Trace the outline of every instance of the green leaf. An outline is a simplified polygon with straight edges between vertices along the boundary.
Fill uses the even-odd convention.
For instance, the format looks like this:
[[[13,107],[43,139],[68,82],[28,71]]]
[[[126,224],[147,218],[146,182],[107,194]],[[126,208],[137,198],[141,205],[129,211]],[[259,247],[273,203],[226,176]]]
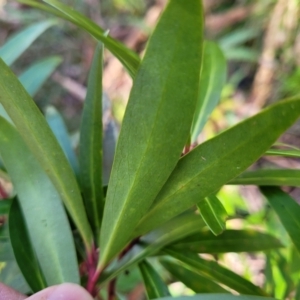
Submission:
[[[73,171],[76,176],[79,175],[79,166],[77,158],[73,148],[72,147],[72,143],[69,135],[68,130],[62,117],[60,113],[52,106],[48,106],[46,109],[45,114],[46,120],[48,124],[55,136],[73,170]]]
[[[0,57],[7,65],[11,65],[17,58],[22,55],[32,43],[46,30],[53,25],[57,24],[57,22],[53,20],[46,20],[29,26],[20,32],[17,33],[8,40],[0,49]]]
[[[300,232],[300,218],[299,220],[300,212],[300,205],[292,198],[287,194],[283,192],[280,188],[263,187],[261,190],[271,206],[275,211],[279,218],[282,224],[285,228],[299,253],[300,251],[300,238],[299,240]]]
[[[112,54],[116,56],[127,70],[133,79],[140,64],[140,60],[136,53],[131,50],[127,48],[121,43],[106,34],[104,30],[88,18],[71,8],[58,1],[54,0],[44,0],[42,1],[50,5],[56,9],[60,12],[59,17],[63,17],[67,20],[71,22],[92,35],[93,37],[102,42],[108,50],[112,52]]]
[[[18,131],[35,157],[38,161],[53,183],[65,204],[84,241],[86,248],[90,251],[92,243],[92,232],[86,216],[79,188],[71,168],[62,150],[54,136],[45,119],[33,101],[13,73],[4,63],[0,58],[0,102],[4,107],[10,117],[13,121]]]
[[[0,200],[0,216],[3,215],[8,214],[12,201],[10,200],[6,200],[6,199],[4,200]]]
[[[138,264],[140,265],[139,266],[140,272],[141,272],[145,287],[148,300],[149,299],[155,299],[161,297],[169,296],[170,294],[167,285],[165,284],[160,276],[152,266],[145,260]]]
[[[275,300],[274,298],[258,297],[259,296],[238,295],[218,294],[202,294],[197,295],[189,296],[184,296],[176,297],[176,300],[223,300]],[[156,300],[174,300],[174,298],[172,297],[167,297],[163,298],[159,298]]]
[[[215,261],[208,261],[201,258],[196,254],[185,251],[184,253],[174,251],[169,249],[165,249],[164,252],[172,256],[182,262],[184,266],[190,270],[199,274],[207,278],[217,282],[226,286],[242,294],[253,295],[257,295],[266,296],[266,293],[257,286],[256,286],[249,281],[233,272],[221,266]]]
[[[239,176],[229,182],[228,184],[247,185],[270,186],[300,186],[300,170],[284,169],[261,169],[263,170],[251,171],[243,173]]]
[[[294,98],[277,103],[265,109],[255,116],[250,118],[227,130],[197,147],[182,158],[158,195],[150,211],[140,222],[136,228],[136,237],[155,228],[164,222],[184,211],[201,200],[217,191],[225,184],[237,176],[263,155],[282,133],[292,125],[300,115],[300,99]]]
[[[209,117],[212,112],[218,103],[220,99],[221,92],[226,80],[227,70],[226,61],[222,52],[216,43],[209,41],[205,41],[203,45],[203,58],[202,69],[200,79],[200,90],[194,118],[191,133],[191,142],[194,143],[201,132]]]
[[[182,266],[180,263],[173,259],[165,258],[161,258],[160,262],[175,278],[197,293],[228,293],[228,291],[213,281],[194,272]]]
[[[118,142],[112,171],[108,188],[100,241],[101,253],[99,268],[103,267],[112,258],[123,249],[128,242],[134,228],[146,212],[174,168],[181,154],[189,133],[198,95],[199,80],[201,63],[203,16],[201,0],[171,0],[167,6],[150,40],[142,63],[136,76],[127,107]]]
[[[10,241],[6,238],[1,238],[0,241],[0,262],[2,262],[15,261],[15,260],[12,248],[11,249]],[[0,273],[1,275],[1,271]]]
[[[222,204],[216,196],[212,195],[208,197],[207,197],[202,201],[197,204],[198,209],[201,216],[206,224],[212,232],[216,235],[218,235],[222,233],[226,228],[226,220],[228,217],[227,213],[225,209]]]
[[[33,97],[54,71],[62,61],[61,57],[57,56],[53,56],[45,59],[40,60],[31,65],[30,67],[19,76],[19,79],[22,84],[29,94]]]
[[[159,252],[162,248],[175,242],[183,238],[191,235],[201,230],[205,225],[203,221],[199,216],[192,213],[186,213],[175,218],[171,220],[159,228],[143,237],[141,237],[138,243],[134,246],[132,250],[128,252],[125,256],[114,265],[110,268],[102,273],[100,277],[100,283],[105,283],[115,277],[119,274],[127,269],[131,266],[138,263],[147,257],[151,256]]]
[[[2,118],[0,118],[0,154],[7,169],[18,196],[31,242],[48,285],[52,285],[67,282],[79,283],[79,276],[77,266],[77,260],[70,227],[60,196],[55,187],[19,135],[15,128]]]
[[[300,158],[300,150],[292,149],[285,150],[281,149],[271,149],[266,152],[266,155],[279,156],[291,157],[295,157]]]
[[[22,273],[28,284],[33,292],[37,292],[47,287],[47,285],[36,256],[31,244],[22,212],[19,204],[17,199],[14,199],[13,203],[12,203],[9,215],[9,229],[11,244],[14,252],[15,258]]]
[[[102,80],[103,58],[103,48],[102,44],[98,44],[94,56],[89,76],[87,95],[84,104],[80,132],[80,154],[79,158],[80,164],[81,186],[85,202],[86,210],[90,221],[98,238],[101,223],[104,205],[102,186]]]
[[[182,240],[179,241],[171,247],[175,249],[185,250],[198,253],[210,253],[214,254],[218,253],[235,252],[249,252],[264,251],[276,248],[283,247],[282,243],[276,238],[268,234],[252,230],[225,230],[221,235],[217,236],[208,231],[202,231]]]

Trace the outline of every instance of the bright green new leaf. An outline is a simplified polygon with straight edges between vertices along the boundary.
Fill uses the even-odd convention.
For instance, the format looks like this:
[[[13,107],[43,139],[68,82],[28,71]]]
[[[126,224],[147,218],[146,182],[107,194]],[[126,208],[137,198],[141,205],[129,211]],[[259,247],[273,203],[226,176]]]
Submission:
[[[299,240],[300,232],[300,218],[299,220],[300,212],[300,205],[292,198],[287,194],[279,188],[271,187],[262,187],[261,190],[271,206],[275,211],[292,240],[296,248],[300,253],[300,238]]]
[[[164,252],[172,256],[177,259],[186,267],[190,270],[199,274],[207,278],[217,282],[226,286],[242,294],[251,295],[255,295],[266,296],[266,293],[257,286],[256,286],[249,281],[233,272],[223,267],[214,261],[209,261],[201,258],[196,254],[185,251],[184,253],[175,251],[169,249],[165,249]]]
[[[17,198],[15,198],[11,207],[9,215],[9,231],[11,244],[14,252],[15,258],[22,273],[28,284],[33,292],[37,292],[47,287],[47,285],[36,256],[31,243],[27,230],[23,215]]]
[[[160,276],[152,266],[145,260],[140,263],[139,264],[139,268],[142,275],[143,280],[145,287],[148,300],[149,299],[155,299],[161,297],[165,297],[170,295],[167,285],[165,284]]]
[[[103,48],[102,44],[99,44],[95,52],[88,80],[88,88],[83,110],[80,131],[80,154],[79,158],[80,164],[80,172],[81,186],[85,203],[86,210],[94,231],[98,237],[101,223],[104,205],[102,186],[102,80],[103,58]]]
[[[217,197],[213,195],[207,197],[202,201],[197,204],[198,209],[201,216],[206,224],[212,232],[216,235],[218,235],[222,233],[226,228],[226,220],[228,217],[227,213],[224,207]]]
[[[171,220],[159,228],[152,232],[141,238],[136,246],[130,251],[120,260],[112,267],[102,273],[100,277],[100,283],[104,283],[112,279],[125,270],[133,265],[138,263],[144,259],[157,253],[163,248],[179,240],[192,235],[195,233],[200,231],[205,225],[203,221],[199,216],[192,213],[186,213],[175,218]]]
[[[91,249],[92,241],[92,232],[86,216],[80,191],[72,170],[61,148],[43,116],[34,102],[20,83],[12,71],[11,71],[0,58],[0,102],[4,107],[22,137],[33,154],[52,181],[78,229],[83,239],[87,249]]]
[[[228,291],[213,281],[202,276],[195,272],[191,271],[187,268],[183,267],[177,260],[166,258],[161,258],[160,262],[174,277],[196,293],[228,293]]]
[[[242,122],[200,145],[186,155],[180,160],[172,174],[158,195],[150,211],[141,221],[136,229],[136,237],[155,228],[164,222],[179,214],[208,196],[216,192],[223,185],[237,176],[263,155],[282,133],[292,125],[297,120],[300,115],[300,99],[295,98],[282,101],[267,108],[258,114]]]
[[[40,60],[31,65],[30,67],[19,76],[19,79],[22,84],[26,90],[29,94],[29,95],[33,97],[54,71],[62,61],[62,59],[58,56],[53,56],[45,59]]]
[[[198,253],[209,253],[213,254],[231,252],[249,252],[264,251],[281,247],[283,247],[282,243],[276,238],[268,234],[252,230],[225,230],[221,235],[217,236],[208,231],[202,231],[177,242],[176,244],[172,245],[172,248],[180,250],[185,250]]]
[[[19,199],[25,222],[27,227],[31,242],[48,285],[52,285],[67,282],[79,283],[79,278],[75,248],[69,223],[59,193],[26,145],[14,127],[2,118],[0,118],[0,154],[11,178]]]
[[[133,230],[141,218],[145,214],[177,163],[187,139],[190,129],[198,95],[199,81],[201,63],[203,18],[202,4],[200,0],[171,0],[167,6],[150,40],[143,60],[136,76],[127,107],[118,142],[108,189],[101,232],[101,252],[99,268],[104,267],[111,258],[121,251],[128,242]]]
[[[209,41],[205,41],[203,45],[203,58],[201,74],[200,79],[200,89],[191,132],[191,142],[194,143],[201,132],[210,115],[220,100],[220,96],[226,79],[226,75],[227,70],[226,61],[222,52],[216,43]]]
[[[78,176],[79,174],[79,166],[77,158],[74,150],[72,146],[71,140],[66,126],[64,121],[60,113],[52,106],[48,106],[46,109],[45,113],[45,117],[49,126],[54,134],[63,151],[71,166],[75,175]]]
[[[11,65],[28,47],[46,30],[50,27],[56,24],[57,22],[53,20],[46,20],[29,26],[25,29],[11,37],[0,49],[0,57],[7,65]]]
[[[120,42],[105,34],[105,30],[100,27],[88,18],[71,8],[65,5],[59,1],[53,0],[44,0],[42,1],[50,5],[56,9],[60,12],[59,16],[64,18],[69,21],[70,21],[76,25],[89,33],[95,38],[101,41],[105,46],[109,50],[116,56],[127,70],[133,79],[140,64],[140,60],[136,53],[131,50],[127,48]]]
[[[270,149],[264,154],[268,155],[277,156],[294,157],[300,158],[300,150],[292,149],[285,150],[279,149]]]
[[[252,171],[243,173],[235,179],[231,180],[228,184],[248,185],[269,186],[300,186],[300,170],[286,169],[261,169],[263,170]]]
[[[188,296],[184,296],[176,297],[176,300],[276,300],[273,298],[269,298],[256,296],[240,295],[217,294],[197,294],[199,295]],[[167,297],[163,298],[159,298],[156,300],[174,300],[174,298],[172,297]]]

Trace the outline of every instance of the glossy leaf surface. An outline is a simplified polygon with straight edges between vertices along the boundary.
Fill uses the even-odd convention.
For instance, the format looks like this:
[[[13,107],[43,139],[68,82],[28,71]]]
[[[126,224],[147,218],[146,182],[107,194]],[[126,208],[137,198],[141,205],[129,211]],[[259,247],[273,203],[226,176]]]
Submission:
[[[198,210],[205,223],[214,234],[217,235],[221,234],[226,228],[226,220],[228,217],[227,213],[225,209],[222,204],[216,196],[212,195],[207,197],[202,201],[197,204]]]
[[[178,261],[172,259],[165,258],[161,258],[160,262],[174,277],[196,293],[228,293],[228,291],[213,281],[202,276],[195,272],[191,271],[187,268],[183,267]]]
[[[0,57],[7,65],[11,65],[35,40],[46,30],[50,27],[56,24],[56,21],[50,20],[46,20],[29,26],[25,29],[11,37],[0,49]]]
[[[136,53],[131,50],[127,48],[120,42],[107,35],[104,30],[88,18],[71,8],[58,1],[54,0],[42,0],[46,3],[57,9],[64,16],[66,20],[70,21],[79,27],[83,29],[89,33],[98,40],[102,42],[108,50],[112,52],[120,61],[127,70],[133,79],[140,64],[140,60]]]
[[[143,280],[145,287],[148,300],[149,299],[155,299],[161,297],[165,297],[170,295],[167,285],[165,284],[160,276],[152,266],[145,260],[140,263],[139,264],[139,269],[142,275]]]
[[[280,241],[276,238],[268,234],[252,230],[225,230],[221,235],[217,236],[208,231],[202,231],[177,242],[177,243],[171,246],[175,249],[185,250],[198,253],[210,253],[214,254],[218,253],[235,252],[249,252],[264,251],[272,249],[281,247],[283,246]]]
[[[252,171],[243,173],[235,179],[231,180],[228,184],[248,185],[269,186],[300,186],[300,170],[284,169],[261,169],[263,170]]]
[[[233,272],[223,267],[216,262],[212,261],[205,260],[201,258],[196,254],[187,252],[184,253],[166,249],[165,252],[170,255],[177,259],[185,265],[189,269],[207,278],[218,282],[242,294],[251,295],[257,295],[266,296],[266,293],[257,286],[256,286],[249,281]]]
[[[101,223],[104,205],[102,186],[102,80],[103,58],[103,47],[100,43],[96,48],[88,80],[88,88],[83,110],[80,131],[80,154],[79,158],[80,164],[80,172],[81,186],[86,206],[86,210],[91,224],[98,236]]]
[[[22,137],[31,151],[51,180],[56,188],[75,223],[85,243],[86,248],[90,249],[92,242],[92,232],[86,216],[79,188],[71,168],[63,152],[51,130],[47,124],[45,119],[33,101],[13,73],[4,63],[0,58],[0,102],[4,107],[6,111],[14,123],[19,133]]]
[[[126,246],[134,228],[140,219],[145,214],[159,191],[176,165],[188,137],[197,100],[201,62],[203,18],[201,0],[171,0],[167,6],[152,36],[149,41],[145,55],[135,79],[126,111],[118,141],[116,152],[108,189],[103,219],[100,244],[102,253],[99,267],[103,267],[106,263]]]
[[[199,216],[192,213],[188,213],[180,216],[171,220],[159,228],[141,238],[137,245],[112,267],[105,271],[100,277],[100,283],[104,283],[113,278],[131,266],[138,263],[144,259],[159,252],[162,248],[167,246],[183,238],[191,235],[201,230],[205,225],[203,221]]]
[[[209,195],[216,192],[223,185],[237,176],[264,154],[280,135],[294,123],[300,115],[300,99],[294,98],[277,103],[265,109],[260,113],[255,116],[250,118],[227,130],[210,140],[200,145],[186,155],[180,160],[172,174],[156,198],[151,210],[141,221],[137,227],[136,232],[137,236],[146,232],[156,227],[160,224],[179,214]]]
[[[37,292],[47,287],[45,279],[42,273],[36,256],[31,243],[24,220],[18,200],[14,199],[10,210],[9,219],[9,227],[10,239],[12,247],[14,252],[15,258],[22,273],[28,284],[33,292]]]
[[[33,97],[38,91],[48,78],[54,71],[62,61],[61,57],[56,56],[52,56],[45,59],[40,60],[31,65],[30,67],[19,76],[19,79],[22,84],[28,93]]]
[[[1,156],[11,178],[20,200],[20,204],[22,211],[27,213],[24,216],[31,242],[48,285],[52,285],[67,282],[79,283],[79,276],[77,266],[77,260],[73,241],[69,223],[59,194],[50,180],[17,132],[14,127],[2,118],[0,118],[0,150]],[[21,158],[17,162],[16,158]]]
[[[203,56],[202,69],[200,79],[200,90],[196,108],[193,122],[191,135],[192,139],[191,142],[194,143],[201,132],[210,115],[218,103],[220,99],[221,92],[225,83],[227,73],[226,61],[223,54],[221,50],[216,43],[209,41],[205,41],[203,45]]]
[[[264,195],[273,209],[274,209],[280,220],[283,225],[291,238],[291,239],[300,254],[300,238],[299,240],[300,232],[300,205],[296,201],[283,191],[279,188],[264,187],[260,189]]]

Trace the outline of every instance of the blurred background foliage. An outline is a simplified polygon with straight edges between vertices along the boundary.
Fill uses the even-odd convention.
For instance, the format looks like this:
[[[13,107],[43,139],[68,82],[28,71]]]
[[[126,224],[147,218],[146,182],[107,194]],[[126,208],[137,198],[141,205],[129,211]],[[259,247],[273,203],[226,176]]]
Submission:
[[[206,38],[218,42],[228,61],[228,76],[220,102],[198,139],[199,143],[253,114],[270,103],[283,98],[299,94],[300,70],[300,30],[299,26],[300,0],[204,0],[206,19]],[[43,86],[35,94],[34,98],[40,109],[48,113],[49,123],[55,118],[66,124],[64,136],[69,134],[74,150],[78,145],[78,132],[82,107],[86,91],[87,76],[96,42],[88,35],[73,25],[66,22],[59,21],[56,25],[49,27],[12,65],[13,70],[19,75],[37,61],[55,55],[58,66]],[[230,216],[227,226],[228,229],[256,228],[273,234],[280,239],[285,248],[264,253],[231,253],[219,255],[217,259],[228,266],[234,271],[245,276],[277,298],[300,299],[300,257],[292,246],[288,236],[274,213],[254,185],[240,188],[227,185],[219,192],[218,196]],[[104,28],[109,30],[111,35],[142,55],[148,38],[166,2],[165,0],[65,0],[63,2],[82,12]],[[104,145],[106,153],[106,181],[108,180],[116,139],[126,105],[132,82],[118,61],[108,51],[105,55],[105,62],[103,83],[105,94],[104,99],[104,117],[106,141]],[[33,23],[45,20],[49,15],[12,1],[0,0],[0,48],[8,42],[13,35]],[[118,278],[119,297],[130,292],[130,299],[142,296],[141,276],[136,268]],[[258,161],[257,166],[300,168],[300,159],[266,156]],[[280,142],[300,148],[300,127],[298,123],[280,138]],[[170,284],[170,290],[173,295],[194,293],[191,289],[178,282],[160,267],[163,275]],[[21,291],[27,291],[23,279],[12,276],[13,285]],[[9,282],[6,265],[0,262],[0,279]],[[1,175],[0,184],[12,193],[12,188],[7,177]],[[288,190],[300,203],[300,189]]]

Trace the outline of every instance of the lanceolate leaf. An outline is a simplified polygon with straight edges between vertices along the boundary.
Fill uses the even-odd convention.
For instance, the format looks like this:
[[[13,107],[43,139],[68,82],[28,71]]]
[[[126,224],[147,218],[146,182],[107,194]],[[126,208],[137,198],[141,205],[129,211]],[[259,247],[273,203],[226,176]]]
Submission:
[[[213,254],[231,252],[249,252],[264,251],[276,248],[283,247],[280,241],[276,238],[268,234],[252,230],[225,230],[221,235],[217,236],[208,231],[202,231],[177,242],[177,243],[171,246],[175,249],[185,250],[198,253],[211,253]]]
[[[196,254],[185,251],[184,253],[166,249],[165,252],[170,255],[182,262],[184,266],[192,271],[197,273],[207,278],[218,282],[242,294],[251,295],[259,295],[264,296],[267,294],[257,286],[256,286],[249,281],[229,270],[219,265],[217,262],[205,260],[201,258]]]
[[[145,214],[159,191],[176,165],[188,137],[197,100],[201,62],[203,18],[201,0],[171,0],[167,6],[150,40],[142,63],[136,76],[127,107],[118,142],[112,171],[108,188],[101,234],[101,254],[99,267],[102,267],[124,247],[141,217]]]
[[[79,27],[90,33],[94,37],[102,42],[108,50],[110,50],[120,61],[127,70],[132,77],[134,78],[138,67],[140,62],[140,60],[136,53],[131,50],[127,48],[120,42],[106,35],[104,30],[96,24],[89,19],[73,9],[56,0],[42,0],[46,3],[57,9],[63,16],[66,20],[70,21]]]
[[[222,52],[216,43],[209,41],[205,41],[203,48],[203,59],[201,75],[200,80],[200,90],[191,132],[192,137],[191,142],[194,143],[201,132],[204,126],[213,110],[216,106],[219,101],[222,90],[225,83],[227,70],[226,65],[226,61]]]
[[[28,93],[33,97],[45,82],[47,79],[53,72],[58,66],[61,62],[63,60],[59,57],[57,56],[53,56],[45,59],[40,60],[36,62],[32,65],[25,71],[19,76],[19,79],[22,84]]]
[[[139,264],[140,273],[141,272],[145,287],[148,299],[155,299],[161,297],[169,296],[170,294],[167,286],[163,281],[162,279],[153,267],[145,260]]]
[[[54,186],[13,126],[8,123],[4,119],[0,118],[0,153],[17,192],[21,208],[24,213],[25,222],[27,227],[31,242],[48,285],[52,285],[67,282],[79,283],[79,278],[76,254],[69,223],[59,194]]]
[[[222,233],[226,228],[226,220],[228,216],[226,211],[222,204],[216,196],[212,195],[207,197],[202,201],[197,204],[198,209],[200,214],[204,221],[212,232],[216,235],[218,235]]]
[[[103,212],[104,204],[102,186],[102,74],[103,48],[101,44],[99,44],[95,52],[90,72],[88,83],[88,90],[84,105],[80,131],[80,157],[79,155],[80,164],[81,186],[86,206],[87,213],[93,227],[98,237]]]
[[[242,174],[236,178],[230,181],[228,184],[248,185],[269,186],[300,186],[300,170],[284,169],[263,169],[261,170],[246,172]]]
[[[41,271],[37,258],[33,249],[31,243],[19,204],[17,199],[14,199],[13,203],[10,210],[9,219],[9,227],[10,239],[16,260],[21,271],[28,284],[33,292],[37,292],[47,287],[45,279]]]
[[[105,283],[112,279],[125,270],[134,264],[138,263],[144,259],[159,252],[162,248],[179,240],[185,237],[187,237],[201,230],[205,225],[203,221],[199,216],[192,213],[187,213],[173,219],[154,231],[141,238],[136,246],[124,256],[121,260],[116,263],[113,267],[101,274],[100,279],[100,283]]]
[[[300,158],[300,150],[290,149],[286,150],[276,149],[270,149],[264,154],[268,155],[279,156],[291,157],[295,157]]]
[[[300,115],[300,100],[296,98],[280,102],[265,109],[260,113],[244,121],[220,134],[214,138],[200,145],[186,155],[180,160],[172,174],[156,198],[151,210],[141,221],[137,227],[136,232],[137,236],[150,230],[162,223],[177,215],[203,199],[207,196],[216,192],[223,185],[237,176],[259,158],[275,142],[277,138],[297,120]]]
[[[6,65],[0,58],[0,102],[3,106],[13,121],[17,129],[29,148],[41,165],[44,170],[48,175],[55,186],[75,223],[83,239],[87,249],[91,249],[92,239],[92,232],[86,216],[80,192],[72,170],[62,150],[54,136],[45,119],[33,101],[10,69]]]
[[[260,189],[261,190],[276,213],[280,219],[282,223],[292,240],[299,253],[300,251],[300,238],[299,240],[300,232],[300,218],[299,220],[300,212],[300,205],[292,198],[287,194],[282,191],[278,188],[265,187]]]
[[[202,276],[195,272],[190,271],[189,269],[184,267],[177,261],[173,259],[165,258],[161,258],[160,262],[175,278],[197,293],[228,293],[228,291],[213,281]]]
[[[219,299],[226,300],[275,300],[274,298],[258,297],[259,296],[238,295],[218,294],[197,294],[199,295],[188,296],[184,296],[176,297],[176,300],[221,300]],[[167,297],[163,298],[159,298],[156,300],[174,300],[174,298],[170,297]]]
[[[9,39],[0,50],[0,57],[7,65],[11,65],[30,45],[47,29],[58,22],[51,20],[47,20],[31,25],[25,29],[19,32]]]

